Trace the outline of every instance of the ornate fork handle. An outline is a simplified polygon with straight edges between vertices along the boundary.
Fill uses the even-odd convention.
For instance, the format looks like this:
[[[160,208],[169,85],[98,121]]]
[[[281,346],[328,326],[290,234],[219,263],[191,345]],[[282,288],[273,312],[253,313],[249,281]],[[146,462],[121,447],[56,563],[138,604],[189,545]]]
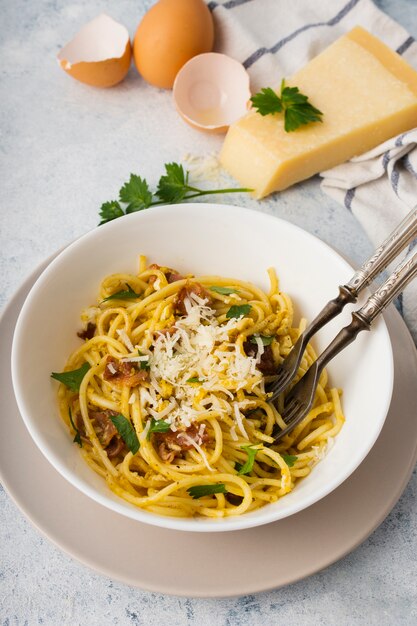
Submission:
[[[369,330],[372,322],[392,301],[405,287],[412,280],[417,276],[417,245],[413,252],[403,260],[385,282],[368,299],[363,306],[352,314],[352,321],[349,325],[342,329],[331,343],[318,358],[314,364],[318,373],[322,370],[332,358],[342,350],[355,339],[358,333],[363,330]]]
[[[370,258],[357,270],[349,281],[344,285],[339,287],[339,295],[328,303],[305,330],[302,341],[304,350],[312,336],[332,319],[339,314],[347,303],[355,302],[360,292],[383,270],[393,261],[396,257],[417,235],[417,205],[402,221],[382,244],[376,250]]]
[[[351,279],[345,286],[353,295],[357,296],[361,290],[365,287],[384,269],[389,265],[408,243],[410,243],[417,235],[417,205],[402,221],[381,245],[376,249],[374,253],[355,273]]]

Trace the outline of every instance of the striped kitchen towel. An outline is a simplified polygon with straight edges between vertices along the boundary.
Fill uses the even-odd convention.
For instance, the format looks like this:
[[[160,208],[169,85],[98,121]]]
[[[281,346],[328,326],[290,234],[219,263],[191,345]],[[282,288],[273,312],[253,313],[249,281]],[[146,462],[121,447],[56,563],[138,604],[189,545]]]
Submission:
[[[221,0],[209,2],[216,24],[216,49],[241,61],[250,74],[252,91],[256,91],[265,86],[278,85],[282,77],[290,76],[339,37],[357,25],[363,26],[395,50],[417,69],[417,43],[405,29],[377,8],[371,0]],[[321,173],[323,191],[342,204],[355,215],[376,247],[380,244],[394,227],[417,202],[417,128],[392,139],[372,150],[344,164]],[[417,343],[417,281],[413,282],[399,299],[398,307]]]

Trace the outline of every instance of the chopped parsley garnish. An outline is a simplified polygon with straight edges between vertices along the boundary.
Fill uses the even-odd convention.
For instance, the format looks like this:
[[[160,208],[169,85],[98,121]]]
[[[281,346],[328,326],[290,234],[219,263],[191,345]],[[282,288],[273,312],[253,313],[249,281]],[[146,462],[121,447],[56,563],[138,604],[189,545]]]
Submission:
[[[69,413],[69,418],[71,425],[75,432],[75,436],[74,437],[73,442],[76,443],[81,447],[82,447],[82,443],[81,436],[79,430],[76,426],[73,421],[71,409],[70,408],[68,409]]]
[[[162,420],[156,420],[153,418],[151,418],[151,424],[147,434],[147,438],[149,441],[151,433],[164,433],[169,431],[171,427],[171,425],[167,422],[161,419]]]
[[[141,370],[150,370],[149,355],[147,359],[148,360],[143,360],[139,361],[139,366]],[[138,355],[141,356],[146,356],[148,355],[143,355],[139,349],[138,350]]]
[[[281,83],[281,90],[279,95],[270,87],[264,88],[252,97],[251,101],[255,109],[263,116],[271,114],[284,113],[284,128],[286,132],[293,132],[301,126],[314,122],[322,122],[322,117],[323,113],[309,102],[308,97],[300,92],[298,87],[290,87],[285,85],[285,78]]]
[[[187,491],[193,499],[198,499],[205,496],[214,494],[219,493],[227,493],[226,489],[225,484],[221,483],[206,485],[198,485],[188,488]]]
[[[188,184],[189,172],[185,170],[182,165],[174,162],[165,164],[165,174],[160,177],[156,190],[152,192],[145,178],[131,173],[129,181],[122,186],[119,192],[119,201],[105,202],[101,207],[99,213],[101,219],[100,225],[127,214],[143,210],[155,205],[168,204],[173,204],[205,195],[242,192],[248,192],[253,190],[245,188],[233,188],[210,190],[200,189]]]
[[[191,377],[185,382],[190,383],[200,383],[204,382],[204,379],[201,379],[197,377]]]
[[[209,289],[214,292],[223,295],[228,295],[238,293],[237,289],[227,287],[219,286],[211,286]]]
[[[292,467],[296,461],[297,461],[298,457],[294,455],[291,455],[281,454],[281,456],[285,462],[288,466],[288,467]]]
[[[122,290],[115,293],[105,298],[102,302],[105,302],[110,300],[119,299],[128,299],[139,298],[142,296],[141,295],[137,293],[127,284],[127,290]]]
[[[129,449],[133,454],[137,453],[140,447],[139,441],[135,431],[132,425],[129,420],[119,413],[118,415],[109,417],[119,433],[121,437]]]
[[[263,346],[267,346],[271,344],[274,338],[275,337],[256,334],[250,337],[250,342],[257,345],[257,338],[261,339]]]
[[[251,309],[252,308],[250,304],[244,304],[242,305],[234,305],[230,307],[226,314],[226,318],[237,318],[248,315],[250,313]]]
[[[85,375],[90,368],[89,362],[85,362],[81,367],[75,370],[63,372],[62,373],[52,372],[51,377],[56,380],[57,380],[66,386],[72,391],[77,392]]]
[[[260,448],[255,448],[251,445],[246,446],[241,446],[241,449],[247,451],[248,457],[246,461],[243,465],[239,463],[235,463],[235,468],[239,474],[244,475],[248,474],[252,471],[256,455]]]

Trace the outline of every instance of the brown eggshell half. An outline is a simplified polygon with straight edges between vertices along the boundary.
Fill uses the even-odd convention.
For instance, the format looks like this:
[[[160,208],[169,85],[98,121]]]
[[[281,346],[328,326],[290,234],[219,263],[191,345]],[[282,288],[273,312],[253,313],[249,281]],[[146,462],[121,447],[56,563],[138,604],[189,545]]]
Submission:
[[[110,87],[122,81],[130,67],[132,54],[131,45],[127,29],[107,15],[102,14],[84,26],[68,44],[64,46],[57,56],[61,68],[72,77],[84,83],[97,87]]]

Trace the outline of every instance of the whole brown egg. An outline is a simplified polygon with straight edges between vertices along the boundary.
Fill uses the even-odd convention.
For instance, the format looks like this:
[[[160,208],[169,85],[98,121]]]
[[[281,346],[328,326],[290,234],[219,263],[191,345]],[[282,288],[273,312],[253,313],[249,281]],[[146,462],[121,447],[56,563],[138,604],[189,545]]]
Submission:
[[[134,40],[133,52],[135,64],[139,72],[145,80],[155,86],[168,89],[172,87],[177,73],[188,60],[195,56],[212,50],[214,38],[213,20],[210,12],[203,0],[159,0],[144,16],[137,29]]]

